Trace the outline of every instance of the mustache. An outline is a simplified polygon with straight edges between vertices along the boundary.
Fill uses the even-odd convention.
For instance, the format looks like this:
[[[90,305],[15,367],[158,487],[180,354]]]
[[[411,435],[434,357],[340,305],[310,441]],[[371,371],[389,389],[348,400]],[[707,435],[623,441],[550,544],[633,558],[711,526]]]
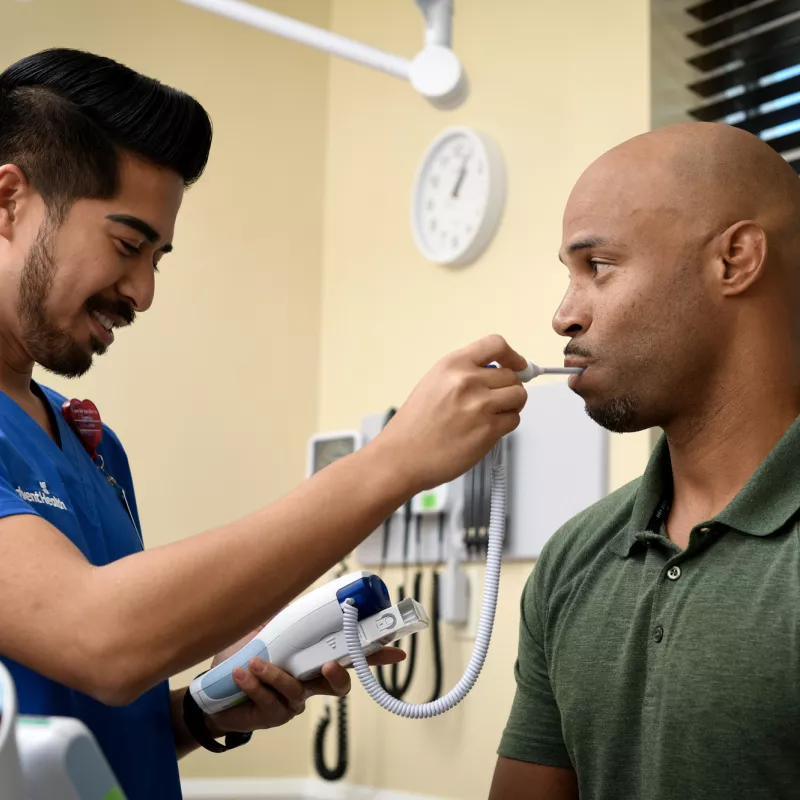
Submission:
[[[90,313],[94,311],[108,316],[121,318],[128,325],[132,325],[136,318],[136,314],[130,304],[121,300],[112,300],[97,296],[93,296],[87,302],[87,307]]]
[[[593,354],[587,349],[574,342],[570,342],[564,349],[564,356],[573,356],[587,358],[592,358]]]

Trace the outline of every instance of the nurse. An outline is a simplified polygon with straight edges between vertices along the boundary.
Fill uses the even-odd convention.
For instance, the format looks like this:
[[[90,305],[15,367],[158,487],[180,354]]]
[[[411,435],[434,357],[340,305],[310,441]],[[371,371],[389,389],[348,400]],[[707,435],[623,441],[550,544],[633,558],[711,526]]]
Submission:
[[[0,656],[16,681],[22,713],[72,716],[83,720],[95,735],[130,800],[181,798],[177,759],[200,745],[217,752],[244,744],[254,730],[281,725],[302,711],[309,694],[348,692],[348,673],[331,663],[320,680],[304,685],[269,664],[254,659],[234,677],[250,702],[201,721],[184,712],[185,689],[170,691],[167,679],[216,653],[215,664],[244,644],[269,618],[351,550],[407,499],[425,488],[450,480],[477,462],[499,438],[515,428],[527,395],[514,372],[527,363],[498,336],[489,337],[443,359],[425,376],[382,434],[355,454],[333,464],[277,502],[245,518],[153,551],[144,550],[132,478],[124,449],[112,430],[99,422],[92,404],[71,402],[32,380],[34,363],[61,376],[80,377],[112,345],[116,333],[152,305],[155,273],[172,247],[173,230],[185,189],[201,176],[211,147],[211,125],[197,101],[105,58],[60,48],[32,55],[0,73]],[[403,656],[390,647],[377,656],[384,664]],[[484,369],[493,360],[503,368]]]

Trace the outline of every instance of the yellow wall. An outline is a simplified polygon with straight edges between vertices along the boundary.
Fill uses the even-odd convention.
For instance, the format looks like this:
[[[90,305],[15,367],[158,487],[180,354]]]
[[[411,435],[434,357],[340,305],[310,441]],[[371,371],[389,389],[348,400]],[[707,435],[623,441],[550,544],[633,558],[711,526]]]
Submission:
[[[436,112],[402,83],[340,60],[331,62],[325,190],[322,343],[319,425],[323,430],[357,424],[361,415],[402,401],[420,375],[440,355],[486,333],[499,332],[536,361],[557,363],[564,343],[550,329],[550,318],[566,286],[566,273],[557,260],[562,208],[572,184],[584,167],[603,150],[649,127],[648,6],[643,0],[543,2],[456,0],[455,47],[471,75],[472,95],[465,107],[448,114]],[[352,695],[352,782],[468,800],[485,799],[495,758],[495,749],[512,699],[519,596],[531,565],[506,566],[495,635],[485,671],[469,700],[447,716],[426,722],[398,720],[377,709],[359,688]],[[425,147],[435,134],[448,124],[471,124],[496,138],[506,156],[510,178],[507,211],[499,236],[484,259],[458,272],[428,264],[415,250],[409,228],[409,200],[413,174]],[[413,2],[376,3],[372,0],[333,0],[332,29],[398,53],[412,54],[421,42],[420,18]],[[641,472],[649,447],[649,436],[641,434],[613,440],[612,482],[616,487]],[[453,685],[467,661],[472,642],[452,642],[446,644],[447,685]],[[429,669],[419,677],[420,686],[431,687]],[[420,658],[429,665],[431,653],[424,647]]]
[[[0,0],[3,37],[0,60],[4,64],[50,45],[78,47],[108,55],[196,95],[213,115],[215,141],[207,174],[187,195],[178,223],[175,252],[162,265],[153,309],[127,330],[85,379],[71,383],[40,374],[39,378],[68,395],[91,396],[125,443],[131,460],[146,540],[151,547],[193,534],[256,509],[293,487],[305,474],[303,444],[315,427],[319,330],[322,191],[328,59],[315,52],[167,0],[38,0],[30,4]],[[297,775],[307,770],[306,722],[299,720],[283,730],[262,735],[257,742],[222,759],[206,753],[195,754],[181,764],[184,775]],[[269,7],[319,25],[328,25],[328,0],[270,0]]]
[[[151,545],[168,542],[245,513],[285,491],[302,477],[305,438],[312,430],[357,425],[363,415],[402,401],[421,374],[443,353],[496,330],[536,360],[556,362],[563,346],[548,325],[567,280],[557,260],[562,205],[578,173],[603,150],[649,127],[648,9],[645,0],[543,2],[456,0],[456,47],[472,78],[472,97],[461,110],[437,113],[400,81],[164,0],[38,0],[30,4],[0,0],[5,38],[0,54],[3,64],[41,47],[62,44],[99,50],[198,95],[214,116],[216,141],[208,174],[188,196],[179,223],[176,253],[159,276],[157,303],[85,380],[72,384],[50,379],[48,383],[70,394],[92,396],[126,442],[134,469],[146,535]],[[531,565],[510,565],[505,569],[495,637],[484,675],[469,701],[447,716],[429,722],[397,721],[372,706],[358,687],[352,694],[350,781],[469,800],[486,797],[496,746],[512,697],[519,595]],[[507,212],[499,235],[486,257],[467,270],[453,271],[427,264],[414,249],[408,225],[411,179],[428,140],[448,124],[472,124],[497,138],[510,172]],[[421,21],[412,0],[270,0],[262,5],[409,56],[421,44]],[[181,765],[184,776],[308,774],[311,734],[319,702],[309,715],[223,758],[196,754]],[[612,483],[616,487],[642,471],[649,439],[643,434],[613,440]],[[446,634],[447,685],[456,681],[472,647]]]

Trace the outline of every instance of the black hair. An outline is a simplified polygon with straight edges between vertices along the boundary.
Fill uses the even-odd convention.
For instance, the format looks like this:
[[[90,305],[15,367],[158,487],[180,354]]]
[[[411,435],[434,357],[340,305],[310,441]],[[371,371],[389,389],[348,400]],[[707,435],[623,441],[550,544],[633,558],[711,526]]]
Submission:
[[[118,190],[120,152],[126,151],[179,174],[187,187],[199,178],[207,164],[213,132],[209,116],[197,100],[110,59],[78,50],[55,48],[26,57],[0,73],[0,164],[15,164],[42,196],[49,210],[62,217],[75,201],[82,198],[105,199],[115,196]]]

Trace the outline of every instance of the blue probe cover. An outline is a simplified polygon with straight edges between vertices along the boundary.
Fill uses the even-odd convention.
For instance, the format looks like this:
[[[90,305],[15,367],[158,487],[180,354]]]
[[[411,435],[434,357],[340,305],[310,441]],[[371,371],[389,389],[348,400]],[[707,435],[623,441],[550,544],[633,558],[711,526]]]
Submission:
[[[237,666],[246,667],[251,658],[258,657],[268,662],[268,647],[259,639],[253,639],[236,654],[201,677],[201,687],[208,697],[215,700],[221,700],[243,692],[234,681],[232,673]]]
[[[387,587],[376,574],[365,578],[361,578],[337,591],[337,600],[341,605],[346,600],[352,598],[362,620],[392,606]]]

